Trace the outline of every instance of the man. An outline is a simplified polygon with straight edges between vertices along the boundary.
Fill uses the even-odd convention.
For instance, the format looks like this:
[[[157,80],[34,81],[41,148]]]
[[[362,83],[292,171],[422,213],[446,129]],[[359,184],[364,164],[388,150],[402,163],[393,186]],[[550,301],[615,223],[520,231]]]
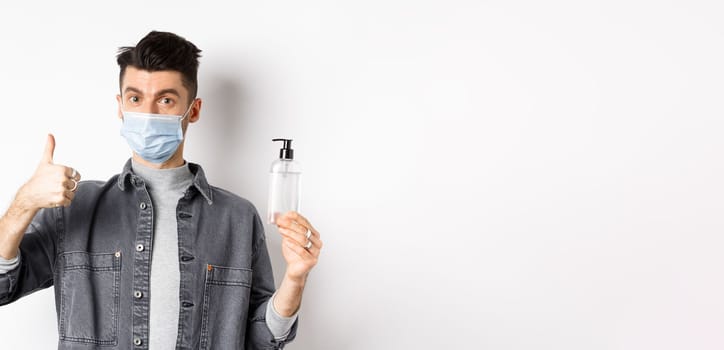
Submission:
[[[31,179],[21,187],[6,213],[0,220],[0,304],[7,304],[40,289],[54,285],[60,349],[279,349],[296,336],[297,314],[307,276],[316,264],[322,245],[319,234],[303,216],[295,212],[284,213],[275,222],[282,237],[282,252],[287,265],[280,287],[276,292],[262,222],[257,211],[249,201],[222,189],[209,185],[201,167],[183,159],[184,137],[189,124],[199,120],[202,101],[196,97],[199,50],[195,45],[172,33],[152,31],[134,47],[122,47],[117,57],[120,70],[119,118],[123,120],[121,131],[133,152],[120,174],[107,181],[80,181],[80,174],[73,168],[52,163],[55,139],[49,135],[42,159]]]

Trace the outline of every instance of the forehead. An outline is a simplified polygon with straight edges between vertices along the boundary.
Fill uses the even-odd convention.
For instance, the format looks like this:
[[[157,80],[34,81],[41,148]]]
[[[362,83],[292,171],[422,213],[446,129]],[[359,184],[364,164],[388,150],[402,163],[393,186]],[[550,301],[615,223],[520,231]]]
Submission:
[[[189,94],[186,88],[183,84],[181,73],[176,71],[155,71],[151,72],[146,70],[142,70],[132,66],[128,66],[124,74],[120,91],[125,92],[127,88],[132,88],[139,91],[145,95],[155,95],[160,91],[173,89],[184,95]]]

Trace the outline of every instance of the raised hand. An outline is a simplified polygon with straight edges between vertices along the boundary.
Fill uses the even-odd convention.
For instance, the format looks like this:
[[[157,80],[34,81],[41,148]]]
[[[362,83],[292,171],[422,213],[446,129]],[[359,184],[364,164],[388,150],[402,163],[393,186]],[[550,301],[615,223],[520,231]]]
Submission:
[[[62,165],[54,164],[53,159],[53,155],[55,147],[55,140],[53,135],[49,133],[43,154],[34,174],[28,182],[21,187],[16,198],[22,206],[28,209],[35,209],[65,206],[69,206],[75,195],[76,190],[81,177],[79,173],[73,168]]]

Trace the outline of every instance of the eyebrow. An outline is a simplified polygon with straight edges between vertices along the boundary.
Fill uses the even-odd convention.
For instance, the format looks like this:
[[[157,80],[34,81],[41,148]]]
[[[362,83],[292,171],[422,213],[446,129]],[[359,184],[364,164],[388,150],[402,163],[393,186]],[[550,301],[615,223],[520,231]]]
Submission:
[[[169,89],[163,89],[159,91],[156,93],[156,97],[161,96],[167,94],[172,94],[180,98],[180,94],[177,90],[172,88],[167,88]],[[138,94],[143,95],[142,91],[136,88],[129,86],[124,89],[124,94],[131,92],[137,93]]]

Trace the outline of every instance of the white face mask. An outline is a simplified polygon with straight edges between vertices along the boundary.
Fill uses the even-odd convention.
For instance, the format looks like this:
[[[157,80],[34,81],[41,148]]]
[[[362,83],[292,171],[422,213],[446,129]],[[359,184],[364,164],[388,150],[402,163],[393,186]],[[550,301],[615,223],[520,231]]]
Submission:
[[[182,120],[186,118],[193,105],[193,102],[183,115],[174,115],[130,112],[122,111],[123,119],[123,123],[121,129],[121,134],[126,140],[133,151],[145,160],[154,163],[162,163],[169,159],[175,152],[183,139]]]

